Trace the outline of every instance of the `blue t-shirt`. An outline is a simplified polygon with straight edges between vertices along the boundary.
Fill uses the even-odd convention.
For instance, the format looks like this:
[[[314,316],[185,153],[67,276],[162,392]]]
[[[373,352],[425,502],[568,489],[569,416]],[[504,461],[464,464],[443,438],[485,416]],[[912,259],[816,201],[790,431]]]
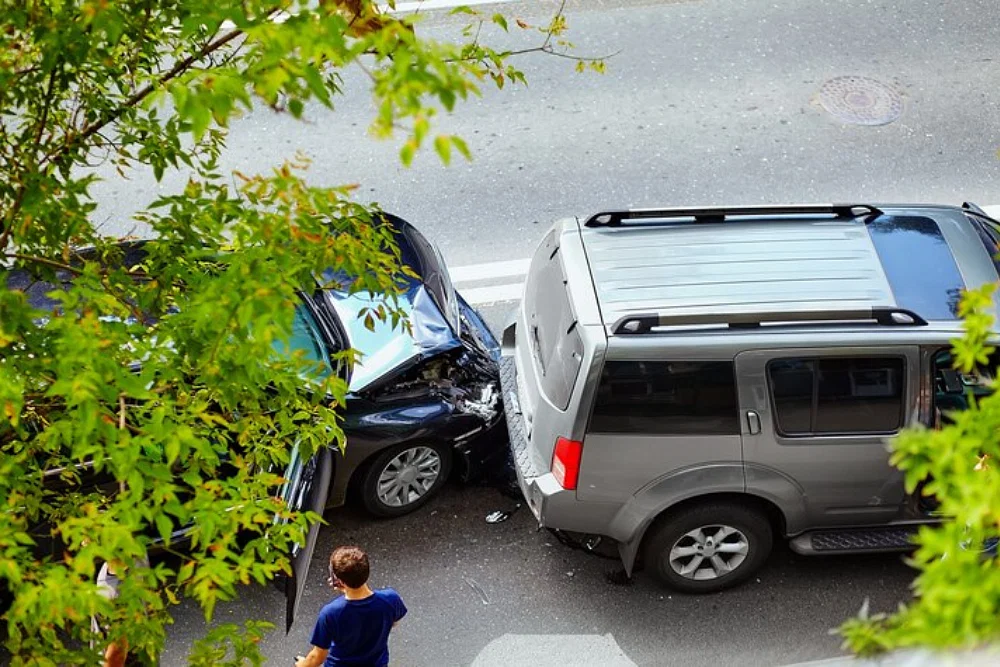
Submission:
[[[401,598],[395,590],[389,588],[375,591],[371,596],[361,600],[348,600],[342,596],[324,606],[320,613],[310,643],[322,649],[330,649],[325,663],[327,667],[349,666],[354,667],[384,667],[388,664],[389,656],[387,644],[389,633],[394,623],[405,616],[407,610]]]

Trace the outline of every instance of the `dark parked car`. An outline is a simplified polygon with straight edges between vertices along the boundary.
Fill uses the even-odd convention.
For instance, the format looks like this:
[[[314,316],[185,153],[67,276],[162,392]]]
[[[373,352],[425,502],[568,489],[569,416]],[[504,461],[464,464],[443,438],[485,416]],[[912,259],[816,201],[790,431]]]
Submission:
[[[326,322],[331,330],[323,335],[327,346],[348,345],[364,355],[351,371],[344,425],[347,441],[346,454],[337,456],[328,507],[344,504],[349,488],[357,491],[366,509],[377,516],[398,516],[417,509],[439,490],[454,465],[465,480],[479,473],[486,464],[505,453],[505,428],[495,428],[503,419],[498,373],[499,345],[477,312],[454,290],[440,252],[410,224],[395,216],[385,216],[395,230],[403,261],[419,276],[409,279],[399,302],[410,318],[410,333],[380,322],[370,331],[356,314],[372,302],[369,296],[328,289],[303,297],[302,317],[313,316],[321,327],[313,330],[313,338]],[[334,329],[346,333],[346,341],[337,339]]]
[[[366,326],[357,313],[377,300],[371,294],[350,294],[342,275],[332,268],[314,288],[301,290],[290,346],[329,366],[330,372],[346,372],[349,388],[342,425],[348,441],[345,454],[332,447],[307,461],[293,452],[281,494],[293,508],[321,512],[324,508],[343,505],[352,490],[370,513],[383,517],[399,516],[417,509],[439,491],[453,469],[465,480],[505,453],[506,429],[495,427],[503,421],[497,364],[499,345],[479,315],[453,288],[440,252],[410,224],[397,217],[384,214],[384,221],[393,228],[403,261],[416,275],[407,277],[399,305],[409,315],[409,331],[376,321],[373,330]],[[290,619],[305,579],[319,527],[314,525],[306,544],[294,554],[293,575],[286,583]],[[38,307],[54,307],[44,295],[55,288],[51,284],[34,282],[25,273],[10,271],[6,280],[8,288],[24,290]],[[329,355],[348,346],[362,353],[359,361],[350,367],[333,367]],[[126,264],[141,262],[143,243],[129,242],[125,254]],[[329,289],[331,281],[341,289]]]

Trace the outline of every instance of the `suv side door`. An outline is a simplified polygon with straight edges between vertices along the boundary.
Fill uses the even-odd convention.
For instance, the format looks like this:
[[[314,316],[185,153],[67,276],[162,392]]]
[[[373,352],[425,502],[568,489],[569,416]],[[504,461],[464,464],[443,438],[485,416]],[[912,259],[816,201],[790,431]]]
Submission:
[[[748,492],[772,498],[782,506],[790,534],[824,526],[881,524],[901,517],[905,496],[902,473],[889,464],[888,438],[916,419],[919,393],[919,348],[915,346],[812,348],[750,351],[736,355],[743,449]]]

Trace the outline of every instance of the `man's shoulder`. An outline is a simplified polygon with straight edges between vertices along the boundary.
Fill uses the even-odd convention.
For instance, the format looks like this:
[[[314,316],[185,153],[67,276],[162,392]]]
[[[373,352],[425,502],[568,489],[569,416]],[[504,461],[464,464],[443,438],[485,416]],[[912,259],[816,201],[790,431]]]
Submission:
[[[391,588],[383,588],[373,591],[376,596],[383,600],[390,601],[394,601],[401,600],[401,597],[395,589]]]
[[[322,607],[320,614],[322,616],[336,616],[346,607],[346,597],[340,596],[332,600]]]

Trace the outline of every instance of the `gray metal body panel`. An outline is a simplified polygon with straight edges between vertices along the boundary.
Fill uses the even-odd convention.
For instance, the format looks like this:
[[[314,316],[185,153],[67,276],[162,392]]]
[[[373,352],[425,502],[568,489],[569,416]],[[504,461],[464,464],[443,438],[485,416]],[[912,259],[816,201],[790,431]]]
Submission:
[[[862,222],[854,221],[710,223],[670,230],[661,227],[611,228],[586,229],[583,234],[605,325],[610,326],[627,315],[652,312],[669,312],[674,315],[701,314],[759,313],[774,310],[794,312],[836,307],[843,310],[894,305],[893,295]]]
[[[615,325],[627,316],[654,314],[709,319],[718,315],[751,316],[760,313],[808,313],[898,307],[898,299],[863,220],[808,217],[796,220],[753,219],[718,223],[586,227],[577,219],[558,220],[533,261],[522,302],[504,334],[503,354],[511,371],[502,377],[507,408],[523,420],[522,461],[530,459],[531,466],[518,465],[518,478],[532,511],[543,526],[606,535],[618,541],[626,567],[630,570],[646,530],[659,515],[682,502],[725,494],[739,494],[776,508],[786,537],[814,530],[912,524],[916,517],[903,489],[902,475],[888,464],[888,434],[783,437],[776,431],[766,371],[768,361],[784,357],[895,356],[904,361],[903,424],[929,423],[934,390],[930,357],[962,332],[958,320],[931,320],[924,326],[881,326],[869,321],[805,322],[735,329],[714,321],[702,325],[666,326],[644,334],[616,334]],[[735,363],[740,432],[729,436],[588,433],[588,422],[606,361],[727,361]],[[583,344],[579,373],[565,409],[552,403],[539,386],[545,379],[528,334],[544,313],[526,306],[537,291],[564,288]],[[880,206],[887,215],[925,216],[935,220],[967,288],[997,281],[997,271],[980,238],[961,208],[930,206]],[[558,436],[584,442],[577,490],[563,490],[551,472],[553,446]],[[541,256],[559,261],[562,285],[540,280]],[[751,428],[748,413],[759,417],[759,427]]]
[[[608,328],[627,315],[664,311],[676,315],[727,314],[856,309],[898,305],[862,219],[795,219],[762,217],[754,220],[684,225],[637,224],[633,226],[580,228],[590,265],[603,323]],[[955,207],[929,206],[881,206],[884,213],[933,218],[952,252],[966,287],[975,287],[997,279],[990,258],[964,213]]]
[[[860,357],[883,356],[898,357],[905,360],[904,424],[917,423],[919,387],[919,347],[895,345],[859,347],[824,347],[741,352],[736,358],[744,460],[746,467],[747,491],[770,498],[791,485],[799,492],[802,501],[797,509],[804,512],[804,517],[781,506],[786,519],[786,531],[793,534],[812,526],[881,524],[902,518],[905,497],[902,472],[890,465],[886,442],[890,434],[836,435],[785,437],[777,431],[765,373],[766,364],[771,360],[800,356],[827,358],[842,356]],[[752,411],[759,416],[760,428],[753,434],[748,427],[747,413]]]

